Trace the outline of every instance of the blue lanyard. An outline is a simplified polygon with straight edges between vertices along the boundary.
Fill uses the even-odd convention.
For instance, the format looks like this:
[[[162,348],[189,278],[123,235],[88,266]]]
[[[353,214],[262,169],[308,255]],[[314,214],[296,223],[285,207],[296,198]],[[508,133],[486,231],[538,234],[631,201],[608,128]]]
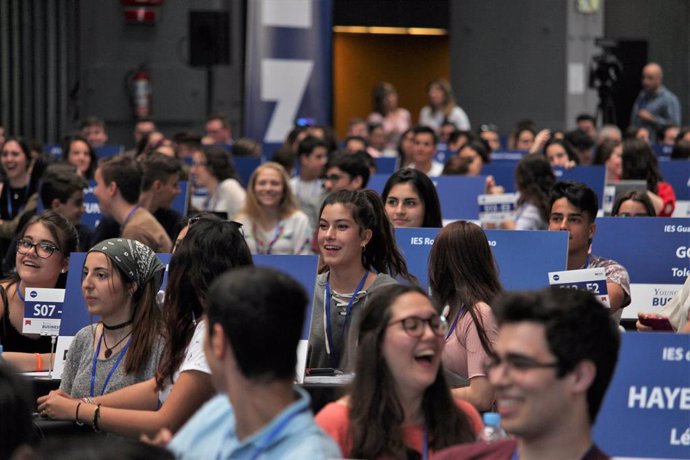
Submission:
[[[324,304],[324,313],[326,321],[326,328],[327,352],[331,358],[332,367],[336,368],[339,364],[338,353],[335,352],[331,320],[331,292],[329,279],[327,279],[326,284]],[[363,276],[352,295],[346,309],[345,320],[342,329],[341,338],[345,336],[353,304],[357,295],[362,289],[369,273],[366,270]]]
[[[586,269],[588,268],[591,261],[591,254],[588,254],[584,264],[582,268],[580,269]]]
[[[428,460],[428,433],[426,429],[425,429],[423,433],[423,438],[422,459],[424,460]]]
[[[9,215],[9,220],[15,217],[14,213],[14,209],[11,197],[12,191],[11,187],[7,187],[7,207]],[[26,202],[26,199],[28,195],[29,187],[30,183],[24,188],[24,195],[22,199]],[[24,206],[20,205],[17,211],[18,215],[22,210]]]
[[[121,228],[124,228],[127,223],[135,212],[139,209],[140,205],[136,205],[127,215],[121,225]]]
[[[16,291],[17,295],[22,302],[23,303],[25,303],[25,297],[22,293],[21,288],[21,279],[17,284]]]
[[[129,346],[131,342],[131,336],[126,344],[122,349],[119,354],[108,375],[103,385],[100,395],[103,395],[107,386],[115,371],[119,365]],[[91,373],[90,388],[90,396],[93,397],[95,396],[94,392],[96,371],[97,359],[100,351],[101,343],[103,336],[103,331],[98,343],[93,358]]]
[[[269,242],[267,250],[264,253],[264,242],[257,237],[258,232],[256,226],[253,222],[252,224],[252,232],[255,239],[257,243],[257,253],[270,255],[272,248],[277,241],[282,237],[284,229],[284,224],[280,221],[276,227],[275,227],[273,239]]]
[[[450,338],[453,333],[455,329],[459,319],[463,313],[464,311],[464,306],[462,306],[458,311],[448,332],[446,336],[446,342]]]
[[[273,427],[273,429],[264,437],[262,442],[260,442],[250,460],[257,460],[265,449],[276,439],[280,432],[284,430],[292,420],[301,414],[307,412],[310,408],[299,405],[290,413],[285,415],[283,419]]]

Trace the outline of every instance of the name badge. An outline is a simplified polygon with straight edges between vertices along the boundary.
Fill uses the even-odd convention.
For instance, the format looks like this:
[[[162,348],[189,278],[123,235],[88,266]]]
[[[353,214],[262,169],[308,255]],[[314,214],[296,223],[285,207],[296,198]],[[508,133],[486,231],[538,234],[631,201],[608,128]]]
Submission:
[[[25,289],[25,305],[22,332],[26,334],[38,334],[43,335],[58,336],[62,314],[65,294],[65,289],[43,288],[31,288],[29,287]]]
[[[479,219],[482,227],[499,227],[502,222],[514,220],[517,200],[517,194],[513,193],[507,193],[503,194],[483,194],[478,196],[479,214]]]
[[[585,290],[592,292],[605,307],[610,308],[607,286],[605,268],[586,269],[552,272],[548,273],[550,286],[554,287],[574,289]]]

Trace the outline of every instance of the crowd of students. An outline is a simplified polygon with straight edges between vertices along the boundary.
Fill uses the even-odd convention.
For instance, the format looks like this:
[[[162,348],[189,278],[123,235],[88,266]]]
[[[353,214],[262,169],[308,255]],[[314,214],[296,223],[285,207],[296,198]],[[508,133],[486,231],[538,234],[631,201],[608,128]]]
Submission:
[[[149,119],[137,123],[138,148],[99,161],[95,152],[107,139],[102,121],[87,119],[82,135],[67,138],[59,161],[35,151],[16,136],[2,140],[3,185],[0,200],[0,245],[10,262],[2,265],[6,279],[0,283],[3,359],[21,371],[41,371],[54,367],[50,339],[21,333],[25,287],[64,288],[70,254],[79,249],[88,252],[81,272],[81,290],[89,313],[101,319],[77,332],[68,352],[60,389],[38,398],[37,412],[46,417],[90,425],[94,429],[168,445],[182,459],[245,452],[248,459],[270,452],[283,458],[344,456],[366,458],[421,456],[475,439],[483,424],[478,414],[496,407],[510,416],[512,403],[500,400],[504,385],[491,372],[501,365],[524,371],[500,340],[500,325],[523,321],[509,312],[497,316],[497,304],[554,303],[552,295],[506,301],[486,235],[477,224],[461,221],[442,226],[443,212],[431,176],[442,174],[480,175],[500,142],[497,127],[486,125],[470,132],[468,116],[454,103],[449,85],[441,80],[429,84],[429,105],[422,112],[423,125],[411,128],[409,112],[398,107],[395,89],[386,83],[376,89],[376,108],[364,133],[354,124],[341,152],[328,126],[295,127],[270,160],[257,167],[244,188],[234,169],[232,158],[246,150],[233,148],[228,119],[214,114],[207,120],[207,146],[190,133],[167,140]],[[515,218],[500,225],[504,229],[569,231],[568,270],[605,267],[612,320],[597,319],[605,330],[630,302],[630,281],[624,266],[590,253],[598,209],[597,194],[581,183],[556,181],[552,168],[599,162],[606,165],[608,181],[643,179],[648,192],[630,192],[614,203],[614,216],[669,216],[676,202],[670,185],[663,181],[652,146],[640,139],[602,139],[605,129],[561,134],[521,124],[510,135],[510,146],[527,152],[514,171],[519,203]],[[295,350],[307,301],[296,282],[276,272],[250,268],[253,254],[318,254],[320,263],[312,303],[308,366],[356,372],[347,396],[324,407],[313,421],[306,392],[292,390]],[[430,296],[418,288],[394,239],[395,227],[443,227],[432,246],[428,266]],[[193,186],[207,192],[187,221],[170,206],[187,174]],[[380,196],[366,187],[377,155],[397,155],[400,168],[389,177]],[[95,230],[80,225],[86,180],[95,180],[94,194],[105,217]],[[164,299],[158,297],[164,267],[155,253],[173,251]],[[588,370],[570,362],[558,368],[558,377]],[[445,165],[435,161],[439,140],[447,151]],[[500,193],[503,188],[488,176],[486,193]],[[467,383],[452,389],[446,377],[455,375]],[[590,401],[589,428],[597,414]],[[609,343],[615,364],[616,340]],[[684,129],[677,136],[678,145],[685,141]],[[381,140],[372,133],[382,128]]]

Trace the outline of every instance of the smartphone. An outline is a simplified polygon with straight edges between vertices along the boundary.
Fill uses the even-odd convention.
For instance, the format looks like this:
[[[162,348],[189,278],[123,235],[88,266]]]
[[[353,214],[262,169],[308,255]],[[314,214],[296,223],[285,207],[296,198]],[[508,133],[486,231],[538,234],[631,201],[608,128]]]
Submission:
[[[651,328],[656,331],[666,331],[675,332],[675,330],[671,324],[668,318],[664,317],[649,317],[643,316],[638,318],[640,323]]]

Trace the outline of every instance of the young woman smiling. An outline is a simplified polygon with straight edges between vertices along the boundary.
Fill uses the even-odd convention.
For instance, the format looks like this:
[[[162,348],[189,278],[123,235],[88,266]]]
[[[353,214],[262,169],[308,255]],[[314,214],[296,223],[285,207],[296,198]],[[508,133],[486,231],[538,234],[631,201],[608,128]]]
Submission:
[[[31,218],[26,225],[17,242],[16,265],[16,273],[0,283],[0,313],[2,325],[0,329],[0,342],[3,346],[3,358],[22,371],[38,371],[50,369],[51,361],[51,339],[47,336],[41,337],[21,334],[24,312],[24,293],[26,288],[64,288],[70,253],[77,249],[78,237],[74,226],[62,216],[51,211],[47,211],[42,215]]]
[[[5,176],[0,194],[0,254],[5,254],[11,240],[18,228],[22,214],[36,209],[38,202],[38,177],[32,177],[32,167],[33,163],[30,149],[27,143],[21,139],[12,137],[6,139],[1,148],[0,160]]]
[[[252,254],[311,254],[311,244],[313,232],[308,216],[299,209],[295,198],[289,185],[289,179],[284,168],[277,163],[267,162],[258,167],[250,177],[246,202],[242,212],[234,219],[243,225],[245,238]]]
[[[92,180],[98,163],[98,159],[94,150],[85,138],[79,136],[67,137],[62,145],[63,161],[75,166],[78,174],[88,180]]]
[[[357,336],[358,346],[354,380],[348,396],[325,406],[316,417],[316,422],[338,443],[345,457],[374,459],[393,458],[429,458],[430,453],[449,446],[474,440],[482,425],[478,412],[468,403],[461,400],[453,400],[441,369],[441,356],[448,327],[445,318],[440,316],[427,296],[417,287],[394,285],[381,288],[371,298],[362,315]]]
[[[317,277],[313,303],[310,340],[311,354],[308,367],[316,368],[331,367],[351,370],[356,344],[356,332],[362,310],[369,296],[380,287],[396,283],[394,277],[399,275],[410,280],[415,279],[408,273],[406,264],[397,248],[391,227],[380,199],[375,192],[368,190],[354,192],[343,190],[329,194],[321,207],[319,227],[317,236],[323,270]]]

